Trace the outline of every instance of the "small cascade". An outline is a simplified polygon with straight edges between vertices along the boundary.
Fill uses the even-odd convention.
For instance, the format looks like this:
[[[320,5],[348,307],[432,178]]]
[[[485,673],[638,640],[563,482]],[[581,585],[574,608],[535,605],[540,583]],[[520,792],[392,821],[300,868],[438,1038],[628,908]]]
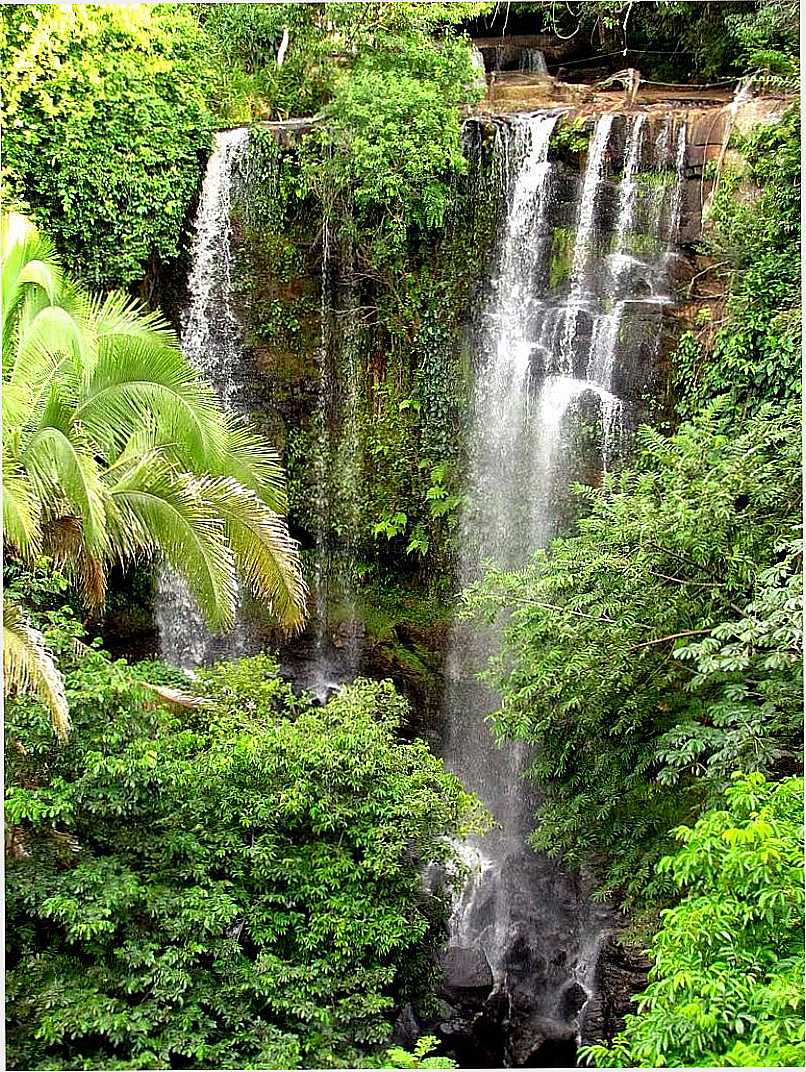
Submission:
[[[316,514],[315,553],[312,588],[314,597],[315,613],[314,626],[315,630],[314,651],[311,670],[306,686],[316,695],[324,700],[331,685],[327,656],[328,582],[329,578],[327,536],[329,527],[331,502],[329,475],[328,431],[332,424],[335,399],[335,375],[331,359],[331,280],[332,270],[330,221],[326,214],[322,226],[322,254],[320,299],[319,384],[317,415],[320,438],[314,460],[316,475]]]
[[[245,374],[246,365],[240,339],[240,328],[232,306],[231,212],[233,197],[248,145],[248,129],[238,128],[216,134],[214,148],[208,162],[195,221],[195,235],[191,252],[191,266],[187,281],[188,299],[181,318],[180,337],[183,350],[188,359],[211,383],[226,409],[237,412],[245,410],[248,399],[248,385]],[[250,651],[249,626],[243,609],[239,604],[234,628],[223,637],[213,637],[208,631],[198,607],[180,576],[166,566],[160,571],[155,609],[160,654],[168,662],[189,670],[218,658],[236,658]]]
[[[359,673],[361,653],[361,633],[351,570],[358,557],[355,539],[361,520],[361,488],[364,459],[364,447],[361,419],[365,373],[358,327],[358,296],[353,281],[352,255],[347,262],[349,278],[344,302],[339,317],[341,325],[341,374],[342,392],[340,433],[333,452],[333,471],[341,513],[340,559],[341,633],[340,637],[342,674],[348,681]]]
[[[685,172],[685,165],[687,138],[687,127],[685,121],[678,127],[676,148],[674,162],[674,177],[671,187],[671,207],[669,215],[668,236],[668,245],[670,249],[673,247],[679,230],[682,210],[683,180]]]
[[[605,112],[597,121],[588,152],[588,160],[579,201],[579,212],[571,275],[572,294],[571,304],[584,293],[587,274],[590,261],[596,211],[605,171],[605,157],[612,129],[613,115]]]
[[[548,71],[544,53],[540,50],[535,48],[528,47],[523,49],[520,62],[520,70],[525,73],[531,73],[546,76],[548,75]]]
[[[609,469],[621,452],[632,421],[633,390],[639,391],[656,353],[663,306],[669,302],[668,265],[681,212],[685,125],[670,124],[656,147],[647,117],[600,115],[593,128],[584,174],[579,178],[573,207],[559,196],[570,187],[566,166],[552,160],[551,143],[560,113],[548,112],[497,120],[494,153],[503,209],[495,265],[476,334],[476,370],[472,417],[468,495],[460,530],[460,580],[465,586],[478,579],[487,558],[504,568],[519,568],[562,527],[568,486],[594,468]],[[527,846],[537,800],[525,777],[531,758],[527,742],[495,743],[484,715],[496,708],[496,697],[474,678],[501,640],[495,628],[486,631],[458,622],[453,629],[446,665],[444,753],[447,765],[486,803],[497,824],[491,833],[462,847],[470,876],[454,908],[447,961],[448,993],[456,998],[488,986],[487,1007],[504,1008],[506,1026],[491,1057],[508,1066],[540,1062],[539,1047],[548,1041],[572,1045],[582,1030],[585,1009],[594,990],[598,951],[611,916],[587,901],[579,881]],[[558,282],[548,266],[556,254],[555,234],[572,211],[575,225],[565,278]],[[599,431],[596,448],[578,446],[591,425]],[[662,211],[657,212],[654,184],[664,180]]]
[[[601,396],[603,433],[602,440],[602,460],[604,470],[608,469],[615,450],[620,444],[624,412],[622,403],[610,393],[613,370],[626,304],[619,296],[623,278],[636,263],[635,259],[625,252],[628,237],[635,227],[636,208],[638,201],[638,170],[640,165],[646,116],[640,113],[631,118],[625,153],[625,165],[619,188],[618,212],[613,237],[612,250],[607,265],[615,298],[612,310],[595,317],[586,372],[586,379],[608,393]]]

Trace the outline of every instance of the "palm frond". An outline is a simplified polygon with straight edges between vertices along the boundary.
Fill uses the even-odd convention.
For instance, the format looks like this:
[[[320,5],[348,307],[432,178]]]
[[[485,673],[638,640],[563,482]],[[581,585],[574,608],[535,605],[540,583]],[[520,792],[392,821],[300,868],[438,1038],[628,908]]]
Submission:
[[[279,621],[290,630],[302,625],[306,593],[295,546],[283,517],[287,500],[283,473],[277,453],[239,419],[225,417],[214,393],[184,356],[175,333],[164,319],[121,292],[92,299],[63,275],[52,244],[25,217],[8,213],[0,224],[3,313],[4,522],[8,543],[29,559],[44,547],[73,575],[90,604],[99,605],[105,594],[105,573],[110,562],[160,554],[182,574],[212,628],[224,630],[233,622],[239,571],[255,596],[268,600]]]
[[[102,348],[97,365],[76,409],[75,418],[104,449],[113,452],[121,450],[135,430],[145,421],[156,418],[163,429],[165,437],[175,442],[179,450],[196,460],[221,457],[226,445],[226,429],[213,391],[198,375],[181,352],[173,347],[152,347],[141,341],[129,340],[119,346]]]
[[[307,589],[300,570],[296,542],[290,537],[285,519],[265,505],[251,489],[245,488],[231,477],[201,479],[199,483],[202,495],[224,522],[226,534],[233,551],[237,568],[244,582],[256,597],[266,601],[280,624],[289,631],[298,631],[304,623]]]
[[[43,543],[46,553],[52,558],[54,565],[65,572],[77,587],[86,604],[96,611],[103,607],[107,593],[106,574],[107,563],[86,549],[81,520],[68,514],[47,521],[44,527]]]
[[[226,451],[219,473],[233,476],[240,484],[255,491],[260,500],[278,514],[285,514],[287,507],[287,498],[285,476],[278,453],[273,449],[267,439],[250,431],[240,418],[230,417],[227,422],[228,436]]]
[[[115,346],[125,340],[136,341],[152,347],[173,347],[178,349],[180,345],[176,333],[161,313],[147,309],[142,303],[121,291],[115,291],[106,295],[93,298],[90,307],[90,315],[101,347]]]
[[[40,429],[31,440],[22,458],[36,494],[56,517],[63,513],[60,504],[63,500],[81,520],[84,545],[90,553],[102,556],[106,553],[108,542],[106,526],[105,492],[94,456],[90,448],[75,438],[71,439],[58,427],[47,426]]]
[[[61,391],[65,390],[65,366],[69,359],[53,355],[50,364],[38,371],[32,370],[31,376],[16,382],[4,381],[2,395],[2,422],[5,435],[4,443],[8,444],[10,435],[18,445],[16,456],[23,450],[31,435],[43,425],[44,412],[55,385],[59,385]]]
[[[3,610],[3,653],[4,689],[6,694],[30,692],[38,696],[49,711],[55,732],[61,740],[66,740],[70,726],[69,710],[62,677],[57,668],[41,633],[30,625],[19,607],[6,601]]]
[[[15,550],[24,560],[29,561],[35,558],[41,548],[42,536],[39,518],[41,510],[41,504],[25,474],[21,472],[7,472],[4,467],[2,496],[3,500],[3,536],[6,544]]]
[[[115,547],[123,562],[159,551],[183,577],[211,628],[220,632],[230,628],[234,619],[237,590],[237,575],[232,551],[228,544],[222,522],[213,512],[203,493],[198,480],[185,474],[175,472],[161,460],[151,457],[127,470],[118,470],[118,480],[110,488],[110,526]]]
[[[17,212],[4,214],[0,222],[0,262],[2,266],[2,306],[4,351],[8,345],[20,304],[31,286],[43,291],[49,304],[56,304],[62,287],[62,274],[53,243],[38,231],[33,223]]]

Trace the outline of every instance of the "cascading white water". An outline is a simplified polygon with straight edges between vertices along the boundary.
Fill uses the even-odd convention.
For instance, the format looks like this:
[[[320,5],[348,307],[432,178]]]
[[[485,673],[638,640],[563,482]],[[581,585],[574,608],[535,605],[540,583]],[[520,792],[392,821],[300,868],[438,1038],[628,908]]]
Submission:
[[[596,121],[575,205],[575,237],[567,281],[559,287],[548,284],[555,220],[555,188],[561,188],[559,166],[550,162],[550,143],[559,115],[539,114],[499,121],[494,146],[505,208],[494,272],[477,337],[477,368],[470,437],[471,454],[467,504],[462,517],[460,579],[465,586],[478,578],[487,557],[503,568],[516,568],[556,533],[559,523],[557,499],[573,474],[573,433],[582,421],[598,414],[600,466],[609,467],[624,435],[627,404],[617,393],[616,380],[636,358],[624,341],[648,313],[645,296],[666,294],[666,256],[663,250],[642,256],[632,251],[634,236],[652,210],[638,180],[646,154],[650,168],[659,164],[642,114],[627,120],[623,151],[616,148],[616,117],[606,113]],[[493,832],[462,847],[471,874],[454,910],[448,965],[474,963],[457,955],[479,950],[490,969],[493,993],[504,993],[560,1038],[579,1029],[578,1014],[588,1000],[604,916],[581,900],[577,884],[556,865],[534,854],[524,843],[533,825],[535,798],[524,779],[530,752],[524,741],[496,747],[484,716],[496,707],[496,697],[473,678],[497,644],[497,633],[459,623],[454,627],[446,665],[445,756],[448,766],[487,804],[497,824]],[[675,189],[654,229],[675,232],[679,221],[680,196]],[[679,187],[686,139],[683,127],[676,144]],[[612,180],[616,153],[623,153],[619,187]],[[529,1056],[513,1042],[512,1063]],[[649,310],[660,317],[660,299]],[[554,960],[561,941],[562,961]]]
[[[520,442],[527,421],[531,395],[528,386],[538,306],[535,296],[535,274],[551,236],[545,225],[550,169],[547,159],[549,139],[559,116],[549,115],[513,124],[510,136],[499,146],[508,207],[496,275],[492,282],[492,298],[485,312],[484,335],[490,356],[474,398],[473,475],[474,497],[480,515],[467,529],[461,567],[464,581],[469,582],[475,574],[483,546],[474,546],[474,533],[489,546],[504,548],[512,544],[515,560],[524,538],[516,532],[511,513],[511,488],[500,479],[501,472],[514,472],[513,467],[523,468],[524,457]],[[504,553],[505,562],[513,557]]]
[[[195,221],[195,233],[191,253],[191,266],[187,282],[188,300],[182,316],[180,332],[182,348],[188,359],[212,384],[225,409],[237,411],[244,405],[245,369],[238,322],[232,306],[231,208],[236,174],[243,162],[248,144],[248,129],[237,128],[216,134],[214,148],[207,165]],[[200,611],[183,580],[174,570],[166,567],[160,571],[155,609],[161,656],[172,664],[191,670],[214,657],[238,658],[249,650],[248,625],[239,605],[235,627],[224,637],[214,638],[209,634]]]

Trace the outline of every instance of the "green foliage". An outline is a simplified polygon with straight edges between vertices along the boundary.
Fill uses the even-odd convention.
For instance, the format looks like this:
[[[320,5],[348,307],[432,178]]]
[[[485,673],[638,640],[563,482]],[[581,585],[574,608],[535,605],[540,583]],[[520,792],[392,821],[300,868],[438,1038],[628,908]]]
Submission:
[[[549,286],[553,289],[558,287],[568,279],[573,261],[573,250],[576,233],[574,229],[566,227],[556,227],[553,232],[551,259],[549,269]]]
[[[243,243],[238,255],[236,276],[250,341],[269,380],[272,400],[282,408],[282,425],[275,431],[289,466],[289,511],[297,525],[311,537],[324,526],[329,538],[347,539],[364,563],[399,563],[403,557],[429,578],[450,567],[451,544],[459,506],[464,456],[464,424],[469,388],[464,327],[490,242],[495,201],[489,194],[490,169],[482,151],[471,153],[473,173],[456,181],[447,225],[424,245],[412,236],[408,248],[378,263],[375,233],[358,230],[349,206],[341,205],[345,215],[329,218],[328,286],[322,296],[319,225],[322,205],[300,180],[299,153],[293,145],[278,152],[275,142],[258,131],[252,134],[248,164],[250,196],[236,209]],[[322,366],[334,399],[331,412],[323,413],[315,395]],[[328,517],[319,510],[322,474],[328,485]]]
[[[429,953],[439,940],[446,910],[444,896],[423,896],[420,871],[426,862],[452,859],[451,840],[479,826],[479,807],[420,741],[402,745],[395,734],[407,707],[389,684],[356,680],[322,709],[293,694],[268,655],[200,672],[197,689],[205,704],[176,716],[138,685],[138,672],[92,649],[74,655],[75,622],[47,629],[48,642],[62,661],[75,730],[67,746],[55,749],[44,711],[28,698],[6,705],[8,857],[6,879],[9,950],[7,961],[8,1058],[12,1068],[295,1067],[341,1067],[373,1063],[388,1041],[394,1009],[429,983]]]
[[[242,123],[254,119],[312,115],[330,102],[346,70],[363,51],[374,49],[381,34],[400,40],[417,33],[426,45],[432,36],[491,5],[481,4],[367,3],[357,6],[343,3],[217,4],[199,6],[199,17],[210,48],[213,72],[210,90],[211,104],[218,116],[227,122]],[[286,48],[279,66],[280,50],[287,30]]]
[[[160,659],[139,660],[131,667],[136,678],[143,683],[166,686],[185,692],[189,692],[193,689],[192,680],[188,673]]]
[[[677,649],[674,656],[690,664],[694,675],[686,688],[708,700],[708,720],[680,723],[659,742],[660,782],[671,785],[690,775],[720,786],[735,768],[786,769],[797,762],[796,751],[791,748],[799,729],[797,714],[802,696],[802,541],[790,545],[779,547],[775,564],[759,573],[756,596],[739,619],[716,625],[706,639]]]
[[[12,602],[25,603],[32,619],[36,623],[40,615],[46,612],[66,607],[79,614],[80,605],[70,585],[69,578],[55,567],[52,560],[44,556],[37,557],[34,561],[24,564],[14,556],[6,555],[3,562],[3,595]]]
[[[650,190],[654,190],[674,185],[677,180],[677,173],[672,169],[666,169],[660,168],[656,169],[643,170],[637,173],[636,178],[639,187],[644,187]]]
[[[333,44],[327,33],[326,5],[284,4],[240,4],[216,3],[200,7],[199,17],[211,51],[212,79],[210,89],[211,105],[220,119],[230,124],[245,123],[260,118],[283,118],[315,114],[332,93],[337,67],[331,54]],[[281,66],[276,65],[285,30],[288,34],[287,49]]]
[[[327,122],[310,139],[310,154],[304,163],[304,175],[326,205],[335,195],[353,203],[358,228],[380,227],[393,249],[404,242],[411,226],[428,232],[442,225],[450,202],[450,178],[465,171],[466,163],[460,144],[459,106],[474,99],[472,60],[467,42],[446,36],[437,43],[421,31],[404,34],[376,34],[371,46],[359,54],[349,76],[341,79],[333,99],[322,112]]]
[[[534,12],[537,25],[564,37],[587,38],[595,50],[626,50],[626,59],[651,79],[700,82],[753,72],[767,79],[772,76],[776,87],[797,85],[798,74],[799,26],[797,0],[750,0],[746,3],[720,2],[693,4],[685,0],[648,0],[639,4],[625,0],[599,0],[595,3],[552,1],[547,3],[518,5]]]
[[[181,235],[210,144],[211,119],[205,100],[207,72],[203,42],[190,7],[177,4],[108,6],[44,4],[5,6],[0,21],[5,91],[2,109],[6,195],[31,214],[53,237],[61,253],[85,284],[96,287],[124,286],[140,280],[154,262],[174,259],[181,249]]]
[[[577,170],[580,165],[580,157],[587,153],[592,135],[592,128],[585,118],[580,116],[573,118],[563,115],[558,120],[551,134],[549,142],[549,158],[562,160],[569,164]]]
[[[389,540],[399,535],[404,532],[408,521],[407,515],[401,512],[399,512],[391,516],[387,515],[383,517],[377,522],[373,528],[373,535],[377,537],[382,536]]]
[[[691,829],[685,826],[673,831],[682,848],[659,863],[658,870],[670,878],[683,895],[675,907],[663,913],[663,923],[651,946],[650,986],[636,998],[639,1013],[627,1017],[625,1028],[610,1044],[586,1047],[582,1055],[602,1067],[802,1067],[804,1062],[803,995],[804,952],[803,869],[803,779],[794,777],[775,784],[754,773],[735,777],[719,807],[705,812]]]
[[[402,1069],[418,1069],[425,1068],[448,1069],[457,1067],[456,1062],[449,1058],[430,1056],[439,1044],[438,1039],[433,1036],[424,1036],[419,1038],[412,1053],[399,1046],[393,1047],[388,1050],[386,1056],[389,1066],[383,1066]]]
[[[758,127],[753,134],[738,144],[749,165],[745,180],[752,185],[749,194],[742,194],[737,175],[723,177],[712,207],[704,249],[726,275],[730,289],[727,319],[715,333],[707,323],[699,325],[678,350],[675,359],[679,412],[688,417],[710,398],[726,392],[735,406],[746,411],[766,400],[800,398],[801,375],[800,128],[798,108],[791,108],[779,124]]]
[[[103,606],[108,571],[115,562],[125,565],[159,554],[183,575],[212,627],[223,630],[232,622],[237,576],[289,626],[298,626],[304,613],[305,592],[293,544],[281,514],[285,507],[283,475],[274,452],[241,422],[223,414],[210,388],[189,364],[167,322],[117,291],[95,300],[65,278],[50,242],[22,217],[14,213],[2,218],[0,240],[2,265],[4,365],[3,372],[3,519],[7,545],[25,561],[32,562],[43,549],[72,572],[89,606]]]
[[[800,553],[790,542],[800,523],[800,423],[798,407],[781,414],[768,405],[737,426],[723,401],[668,439],[645,427],[639,434],[643,450],[639,468],[606,478],[601,488],[578,489],[587,514],[578,521],[578,535],[558,539],[525,570],[510,574],[491,571],[470,597],[471,605],[489,616],[513,607],[502,654],[486,676],[502,693],[502,707],[494,716],[498,733],[536,744],[532,771],[542,795],[534,844],[574,866],[597,864],[607,892],[645,903],[664,897],[664,877],[651,874],[671,825],[688,820],[722,787],[731,768],[789,773],[796,764],[800,745]]]
[[[755,10],[726,15],[725,25],[737,49],[735,64],[739,70],[756,72],[760,79],[772,88],[795,87],[799,81],[799,6],[796,0],[765,0],[755,5]]]

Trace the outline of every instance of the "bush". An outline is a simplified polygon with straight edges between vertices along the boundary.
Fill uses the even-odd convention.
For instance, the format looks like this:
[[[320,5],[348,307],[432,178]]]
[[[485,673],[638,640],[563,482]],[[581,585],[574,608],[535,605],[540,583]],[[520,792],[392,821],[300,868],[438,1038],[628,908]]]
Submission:
[[[681,849],[658,865],[683,893],[678,905],[666,912],[650,951],[653,962],[648,989],[636,998],[639,1014],[628,1016],[625,1028],[609,1046],[587,1047],[587,1056],[601,1067],[802,1067],[804,1062],[803,987],[804,960],[803,821],[803,779],[794,777],[774,785],[757,773],[735,777],[720,806],[703,814],[692,828],[682,827],[674,832]]]
[[[207,71],[202,38],[190,9],[179,4],[121,6],[33,5],[4,8],[1,19],[3,71],[7,88],[3,105],[5,179],[8,193],[53,237],[65,260],[88,287],[126,286],[141,279],[148,264],[177,257],[183,228],[211,142],[211,118],[205,100]]]
[[[393,1009],[426,986],[446,907],[441,895],[424,895],[420,873],[427,862],[452,857],[451,841],[477,820],[473,801],[421,741],[401,745],[395,735],[406,706],[389,683],[357,681],[320,708],[295,695],[266,655],[205,671],[198,679],[204,705],[178,714],[154,704],[129,667],[92,650],[71,658],[72,630],[61,621],[48,635],[66,671],[74,727],[68,746],[55,749],[46,713],[26,699],[7,705],[9,859],[7,869],[9,1064],[14,1068],[331,1067],[355,1065],[388,1045]]]
[[[384,232],[393,250],[404,244],[409,228],[429,231],[442,225],[450,200],[452,178],[467,168],[461,146],[459,106],[477,99],[470,50],[467,41],[449,34],[438,41],[412,26],[402,33],[380,32],[366,43],[348,76],[341,78],[332,100],[322,111],[328,123],[310,138],[305,174],[327,207],[335,197],[355,206],[358,231]]]

